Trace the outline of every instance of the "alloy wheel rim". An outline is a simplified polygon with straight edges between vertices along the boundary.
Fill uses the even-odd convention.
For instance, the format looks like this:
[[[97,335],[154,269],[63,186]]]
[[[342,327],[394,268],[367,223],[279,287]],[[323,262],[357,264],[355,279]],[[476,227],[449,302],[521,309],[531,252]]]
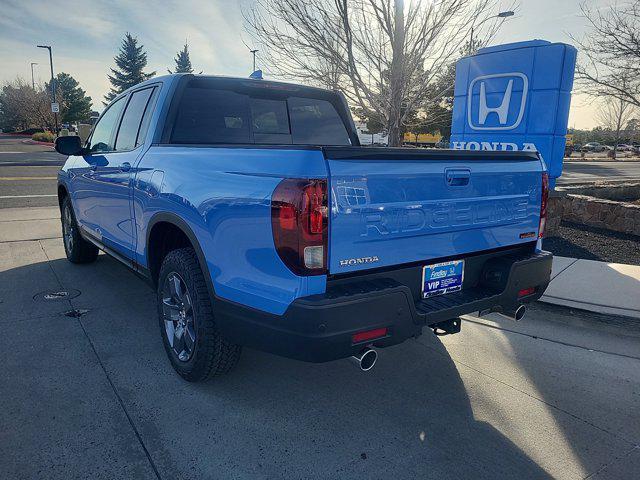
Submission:
[[[162,303],[163,317],[167,339],[172,350],[180,361],[185,362],[191,359],[195,348],[196,338],[195,320],[191,298],[187,287],[184,281],[178,273],[173,272],[166,276],[162,291]]]
[[[63,231],[65,245],[67,249],[67,251],[71,252],[73,248],[73,239],[74,229],[71,214],[70,207],[65,208],[64,214]]]

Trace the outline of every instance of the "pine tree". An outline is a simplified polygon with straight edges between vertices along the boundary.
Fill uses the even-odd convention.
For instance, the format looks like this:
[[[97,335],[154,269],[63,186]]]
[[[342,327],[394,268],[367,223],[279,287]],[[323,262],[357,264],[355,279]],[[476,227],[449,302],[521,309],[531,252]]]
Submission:
[[[176,64],[175,72],[172,72],[169,68],[168,71],[170,74],[175,73],[193,73],[193,70],[188,50],[188,45],[185,41],[185,44],[182,50],[178,52],[176,57],[174,60]]]
[[[142,45],[138,46],[138,39],[127,32],[122,42],[119,54],[114,58],[117,69],[111,68],[112,75],[107,75],[112,85],[110,92],[104,97],[107,102],[105,105],[123,91],[154,76],[156,72],[145,73],[143,70],[147,64],[147,56],[143,49]]]
[[[78,82],[69,74],[63,72],[56,75],[55,80],[57,98],[60,105],[60,115],[62,123],[68,123],[89,120],[91,113],[92,100],[80,86]],[[50,92],[50,83],[45,83],[45,90]]]

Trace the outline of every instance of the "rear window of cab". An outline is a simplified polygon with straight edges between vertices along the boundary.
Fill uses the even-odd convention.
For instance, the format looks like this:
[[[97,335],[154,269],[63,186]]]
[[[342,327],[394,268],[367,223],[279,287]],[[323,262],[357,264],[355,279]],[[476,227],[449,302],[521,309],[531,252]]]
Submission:
[[[179,96],[169,142],[176,144],[216,144],[327,145],[347,146],[352,144],[344,121],[338,112],[337,95],[325,92],[314,95],[293,86],[289,89],[268,88],[243,85],[241,81],[234,83],[226,80],[199,78],[190,80]]]

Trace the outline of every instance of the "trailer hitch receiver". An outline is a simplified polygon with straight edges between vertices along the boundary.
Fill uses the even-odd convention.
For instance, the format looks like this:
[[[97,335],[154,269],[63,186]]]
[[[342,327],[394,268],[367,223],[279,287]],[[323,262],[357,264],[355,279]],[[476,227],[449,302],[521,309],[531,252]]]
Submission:
[[[430,325],[435,335],[440,336],[451,334],[459,333],[461,330],[461,318],[453,318],[434,324]]]

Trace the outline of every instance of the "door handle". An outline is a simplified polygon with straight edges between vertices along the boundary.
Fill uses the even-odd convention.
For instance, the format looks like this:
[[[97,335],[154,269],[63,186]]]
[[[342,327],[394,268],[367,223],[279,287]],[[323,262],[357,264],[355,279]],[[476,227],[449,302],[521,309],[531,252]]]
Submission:
[[[445,172],[445,176],[446,182],[448,186],[465,186],[469,184],[470,178],[470,169],[447,169]]]
[[[130,171],[131,167],[131,164],[128,162],[124,162],[121,166],[121,170],[124,172],[126,172]]]

